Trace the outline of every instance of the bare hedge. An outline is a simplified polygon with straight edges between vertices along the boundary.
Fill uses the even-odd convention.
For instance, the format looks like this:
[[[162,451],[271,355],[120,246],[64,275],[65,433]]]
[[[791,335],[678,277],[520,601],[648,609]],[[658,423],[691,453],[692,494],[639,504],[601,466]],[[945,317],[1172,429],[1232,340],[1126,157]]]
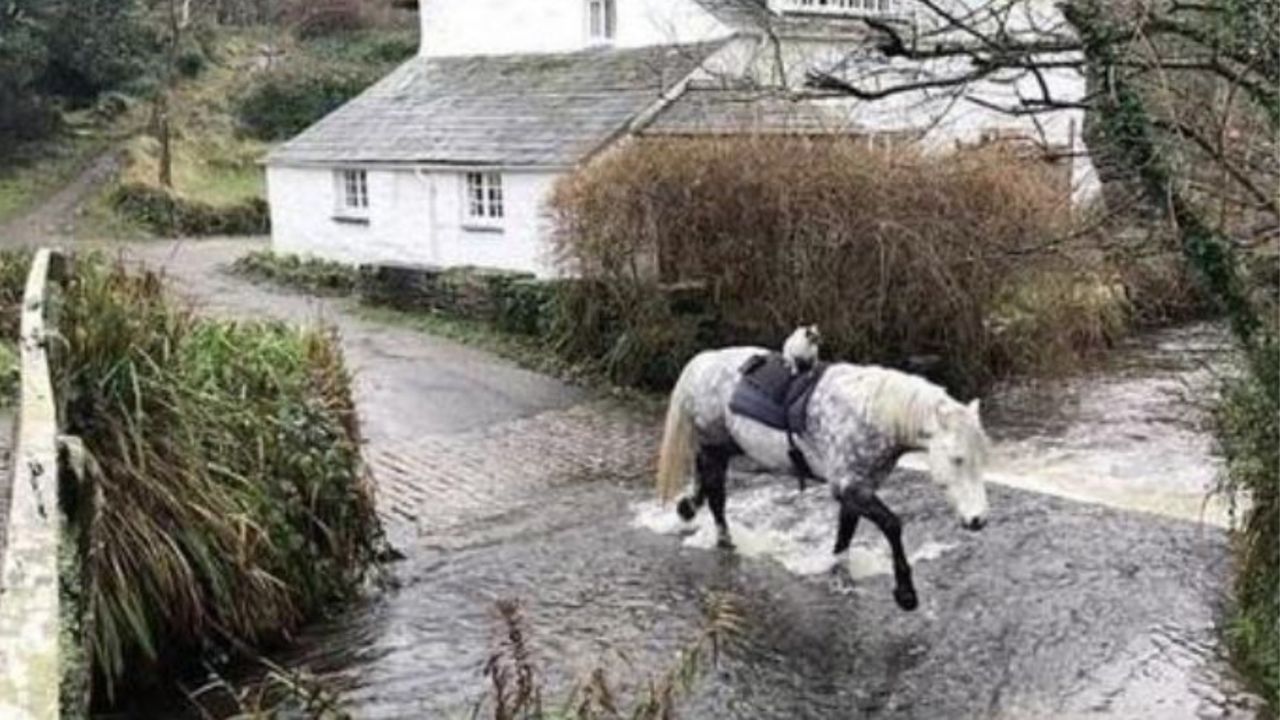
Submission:
[[[673,368],[702,345],[740,343],[775,343],[799,322],[821,324],[831,356],[898,365],[914,355],[940,358],[943,378],[958,387],[976,388],[994,376],[1105,341],[1116,331],[1113,287],[1098,258],[1063,251],[1071,226],[1069,195],[1062,172],[995,147],[930,157],[905,148],[873,151],[852,140],[740,139],[641,140],[597,160],[560,183],[551,203],[558,260],[567,271],[585,276],[597,295],[579,302],[578,325],[563,339],[596,353],[642,352]],[[677,322],[659,297],[659,286],[690,281],[705,282],[715,314],[714,325]],[[615,314],[610,327],[590,318]]]

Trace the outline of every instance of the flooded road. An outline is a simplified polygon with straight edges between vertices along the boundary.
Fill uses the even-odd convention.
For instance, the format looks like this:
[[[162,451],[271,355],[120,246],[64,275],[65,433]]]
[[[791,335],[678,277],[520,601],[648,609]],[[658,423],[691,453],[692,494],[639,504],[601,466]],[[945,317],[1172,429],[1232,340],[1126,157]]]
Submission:
[[[997,441],[989,526],[981,533],[962,532],[942,496],[906,457],[883,497],[902,516],[922,606],[903,614],[892,601],[885,542],[871,527],[860,527],[850,559],[855,589],[843,593],[827,579],[836,510],[821,487],[799,495],[793,482],[740,471],[731,473],[728,511],[740,552],[714,550],[707,528],[683,528],[653,502],[651,477],[660,419],[583,393],[446,340],[369,322],[341,304],[254,287],[216,270],[254,245],[227,241],[138,246],[138,259],[164,267],[177,286],[217,313],[298,320],[320,318],[338,325],[351,366],[389,535],[407,559],[390,567],[394,588],[307,634],[285,664],[318,672],[356,718],[465,718],[487,689],[482,672],[497,633],[496,600],[522,600],[536,659],[552,695],[603,665],[623,692],[666,670],[704,624],[700,609],[705,593],[724,590],[741,598],[746,633],[681,707],[685,718],[1009,718],[1123,718],[1163,720],[1254,717],[1252,702],[1229,677],[1215,629],[1230,574],[1225,503],[1204,501],[1219,468],[1198,402],[1206,399],[1227,359],[1224,333],[1204,325],[1147,335],[1118,350],[1106,366],[1064,382],[1004,387],[983,401],[987,426]]]
[[[998,441],[996,481],[991,491],[991,523],[983,533],[962,532],[940,492],[918,471],[900,471],[885,489],[885,501],[902,515],[922,605],[917,613],[903,613],[893,604],[885,543],[870,527],[860,528],[850,560],[857,583],[852,592],[840,592],[827,577],[836,510],[821,487],[799,495],[793,483],[743,471],[732,473],[728,512],[739,548],[734,554],[713,549],[710,527],[685,528],[651,500],[650,470],[657,421],[603,401],[471,431],[370,448],[393,537],[408,558],[392,568],[398,587],[310,635],[289,662],[323,674],[358,718],[466,717],[485,689],[482,671],[496,633],[494,602],[517,597],[525,606],[537,659],[551,688],[565,688],[602,665],[624,689],[660,673],[701,628],[700,601],[711,590],[739,596],[748,629],[683,706],[687,718],[1161,718],[1252,717],[1251,702],[1229,678],[1214,630],[1230,568],[1221,517],[1195,521],[1218,470],[1200,414],[1183,402],[1185,393],[1203,399],[1224,359],[1222,335],[1211,327],[1157,333],[1122,349],[1111,366],[1065,383],[1005,388],[996,396],[988,424]],[[415,465],[405,455],[435,460]]]

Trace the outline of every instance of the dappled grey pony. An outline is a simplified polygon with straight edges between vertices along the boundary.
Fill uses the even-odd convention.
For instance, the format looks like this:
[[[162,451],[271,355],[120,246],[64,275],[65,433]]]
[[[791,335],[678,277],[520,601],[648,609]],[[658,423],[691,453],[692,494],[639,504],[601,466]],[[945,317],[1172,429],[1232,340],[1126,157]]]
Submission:
[[[943,389],[919,377],[880,367],[837,363],[826,367],[809,394],[804,430],[793,435],[730,410],[731,399],[750,361],[769,352],[763,348],[739,347],[703,352],[691,360],[682,372],[670,399],[659,461],[658,486],[664,501],[674,498],[692,477],[692,490],[681,498],[676,509],[686,521],[692,520],[703,503],[710,505],[722,547],[733,547],[725,517],[725,477],[730,459],[742,453],[775,472],[795,474],[799,452],[811,473],[828,482],[840,509],[834,552],[836,572],[847,572],[845,558],[860,517],[866,517],[882,531],[892,550],[895,581],[894,598],[902,609],[911,610],[919,605],[902,539],[900,520],[876,494],[905,451],[926,450],[933,479],[943,486],[965,529],[980,530],[986,522],[987,500],[982,474],[987,442],[980,420],[977,400],[966,406],[951,398]]]

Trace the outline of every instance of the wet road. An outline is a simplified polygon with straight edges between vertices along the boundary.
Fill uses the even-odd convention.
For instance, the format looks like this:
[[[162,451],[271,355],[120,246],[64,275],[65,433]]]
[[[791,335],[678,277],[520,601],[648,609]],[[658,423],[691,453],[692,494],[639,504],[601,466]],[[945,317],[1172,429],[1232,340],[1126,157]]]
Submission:
[[[624,688],[661,671],[700,627],[699,601],[708,589],[740,595],[749,629],[685,705],[687,716],[713,718],[1184,718],[1252,716],[1250,703],[1227,675],[1214,628],[1230,569],[1224,531],[1212,523],[1189,522],[1185,502],[1202,498],[1216,468],[1193,412],[1156,390],[1187,379],[1188,336],[1174,332],[1124,351],[1133,364],[1065,385],[1004,389],[994,420],[1006,480],[1027,489],[994,487],[990,527],[981,534],[963,533],[930,481],[911,471],[897,473],[884,497],[903,517],[922,604],[918,613],[901,613],[891,600],[883,542],[870,528],[860,528],[852,560],[858,581],[853,593],[838,592],[823,573],[836,517],[821,489],[799,496],[792,485],[744,472],[733,473],[729,510],[740,552],[715,551],[705,528],[688,535],[650,500],[649,476],[658,422],[452,343],[351,318],[338,305],[273,293],[218,275],[215,267],[245,245],[200,243],[166,259],[178,284],[221,312],[305,319],[320,315],[340,326],[353,364],[384,516],[407,559],[392,568],[398,587],[309,635],[288,662],[322,672],[359,718],[459,717],[485,692],[481,671],[495,633],[493,602],[510,597],[524,600],[539,661],[552,687],[565,687],[603,662]],[[147,259],[164,260],[167,247],[148,246]]]

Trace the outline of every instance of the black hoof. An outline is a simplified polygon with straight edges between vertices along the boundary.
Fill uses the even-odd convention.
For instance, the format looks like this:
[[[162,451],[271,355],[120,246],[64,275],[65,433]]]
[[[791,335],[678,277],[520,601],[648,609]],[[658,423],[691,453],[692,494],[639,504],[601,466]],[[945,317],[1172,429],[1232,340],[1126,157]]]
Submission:
[[[897,587],[894,591],[894,596],[895,600],[901,609],[905,611],[914,611],[919,606],[917,595],[914,589],[910,587]]]
[[[681,519],[687,522],[692,521],[696,515],[697,509],[689,498],[685,497],[680,499],[677,505],[677,512]]]
[[[724,550],[734,550],[736,547],[731,538],[726,534],[721,534],[717,540],[717,547]]]

